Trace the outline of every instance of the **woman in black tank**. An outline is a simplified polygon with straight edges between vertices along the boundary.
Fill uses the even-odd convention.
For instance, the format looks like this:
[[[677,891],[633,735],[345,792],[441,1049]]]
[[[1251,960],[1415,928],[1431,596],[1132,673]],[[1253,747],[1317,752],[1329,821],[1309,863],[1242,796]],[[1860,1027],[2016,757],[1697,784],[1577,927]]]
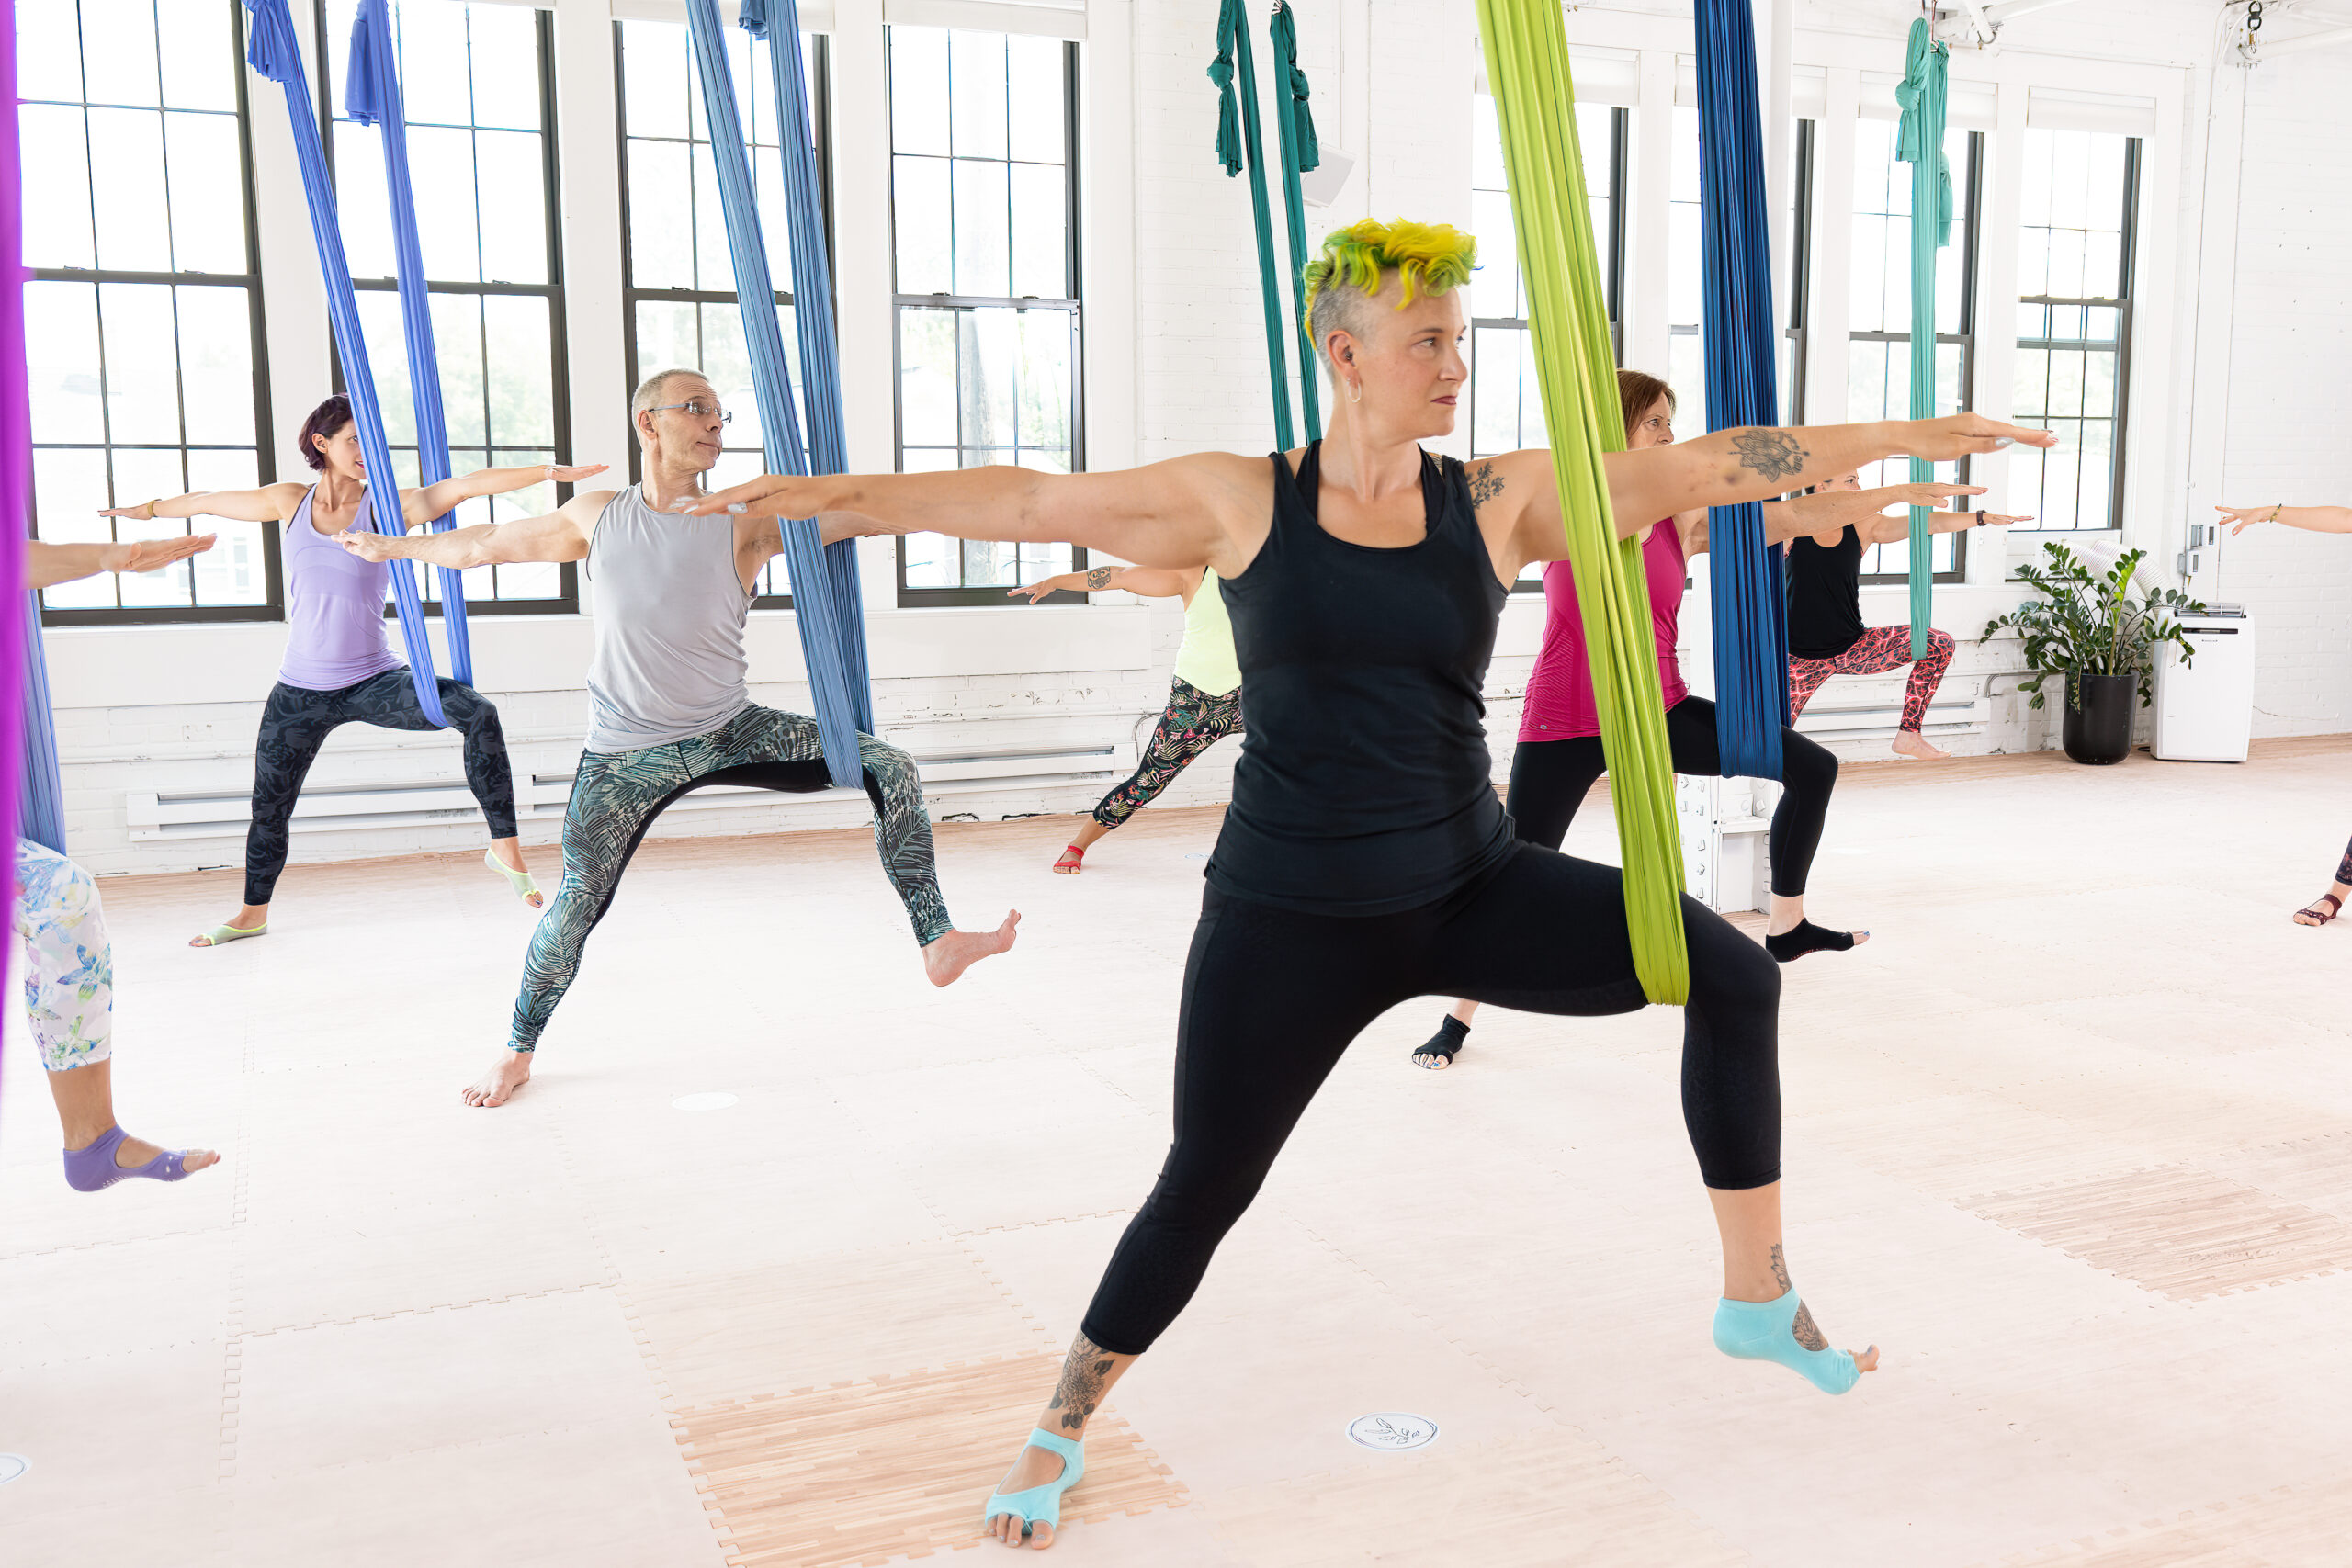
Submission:
[[[1109,1387],[1182,1310],[1315,1093],[1356,1033],[1397,1001],[1452,994],[1551,1014],[1613,1014],[1641,1008],[1618,871],[1515,841],[1494,791],[1479,694],[1507,587],[1527,562],[1566,553],[1550,454],[1528,450],[1463,466],[1422,452],[1419,441],[1450,434],[1465,378],[1457,286],[1473,263],[1472,241],[1448,227],[1365,222],[1330,236],[1306,279],[1312,333],[1334,383],[1332,434],[1321,446],[1268,459],[1204,453],[1128,472],[1050,476],[1007,467],[918,475],[761,479],[695,508],[791,515],[862,513],[889,531],[937,531],[967,538],[1074,542],[1147,567],[1212,567],[1221,579],[1245,681],[1250,727],[1187,965],[1178,1028],[1174,1141],[1158,1182],[1114,1251],[1040,1425],[985,1510],[991,1532],[1013,1544],[1048,1545],[1061,1493],[1083,1469],[1077,1439]],[[1684,1115],[1725,1246],[1716,1342],[1733,1354],[1780,1359],[1839,1391],[1876,1361],[1830,1350],[1790,1286],[1781,1247],[1776,966],[1761,949],[1692,900],[1683,900],[1690,976],[1682,1073]],[[1620,530],[1696,505],[1779,495],[1808,470],[1836,472],[1904,450],[1937,460],[2047,435],[1965,415],[1939,421],[1785,431],[1740,430],[1606,460]]]
[[[1792,539],[1787,566],[1792,724],[1826,679],[1838,674],[1880,674],[1912,664],[1893,750],[1920,760],[1945,760],[1949,754],[1923,739],[1922,728],[1929,703],[1952,659],[1956,644],[1947,632],[1930,629],[1927,654],[1913,661],[1909,625],[1865,626],[1860,609],[1860,560],[1866,547],[1907,538],[1907,516],[1881,515],[1863,522]],[[2030,516],[1939,511],[1930,524],[1931,534],[1960,532],[1979,525],[2003,526],[2031,520]],[[1859,472],[1846,473],[1814,488],[1819,492],[1860,492]]]

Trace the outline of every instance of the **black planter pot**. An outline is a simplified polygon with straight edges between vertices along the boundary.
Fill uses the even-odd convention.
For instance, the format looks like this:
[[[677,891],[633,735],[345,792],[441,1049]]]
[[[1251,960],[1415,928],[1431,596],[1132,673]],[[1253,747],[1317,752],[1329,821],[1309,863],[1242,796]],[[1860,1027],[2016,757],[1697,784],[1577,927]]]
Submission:
[[[2107,765],[2122,761],[2131,752],[2133,723],[2138,702],[2138,676],[2133,674],[2117,675],[2069,675],[2061,741],[2066,754],[2080,764]],[[2074,700],[2078,691],[2082,699],[2078,707]]]

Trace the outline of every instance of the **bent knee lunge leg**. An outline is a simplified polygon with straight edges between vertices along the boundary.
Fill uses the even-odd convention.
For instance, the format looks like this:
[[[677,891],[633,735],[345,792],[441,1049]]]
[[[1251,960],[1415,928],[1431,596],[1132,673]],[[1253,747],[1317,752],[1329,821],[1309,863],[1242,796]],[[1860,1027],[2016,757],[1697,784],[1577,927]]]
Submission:
[[[939,885],[932,828],[916,763],[907,752],[870,736],[860,734],[859,742],[865,787],[876,812],[876,840],[883,868],[906,908],[919,946],[926,946],[953,929]]]
[[[518,832],[512,767],[497,707],[473,689],[446,678],[439,683],[444,713],[463,735],[464,765],[469,785],[483,813],[492,839],[516,838]]]
[[[28,1017],[45,1069],[53,1072],[73,1070],[107,1060],[111,1055],[111,947],[95,880],[84,867],[38,844],[19,840],[14,922],[25,947],[28,968],[24,983]]]

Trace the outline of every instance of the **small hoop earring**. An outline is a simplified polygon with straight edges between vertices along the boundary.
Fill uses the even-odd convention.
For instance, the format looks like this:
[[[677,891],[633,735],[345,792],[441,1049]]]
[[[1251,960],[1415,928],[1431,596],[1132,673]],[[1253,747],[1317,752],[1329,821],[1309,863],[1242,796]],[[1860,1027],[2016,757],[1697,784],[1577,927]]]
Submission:
[[[1351,403],[1360,403],[1362,395],[1360,381],[1347,383],[1347,389]]]

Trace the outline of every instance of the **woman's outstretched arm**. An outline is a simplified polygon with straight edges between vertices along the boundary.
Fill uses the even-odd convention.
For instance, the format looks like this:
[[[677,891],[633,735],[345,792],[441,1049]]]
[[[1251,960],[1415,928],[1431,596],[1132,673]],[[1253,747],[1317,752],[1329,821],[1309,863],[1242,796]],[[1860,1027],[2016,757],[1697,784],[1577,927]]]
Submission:
[[[252,489],[195,492],[100,511],[97,515],[142,521],[169,517],[215,516],[247,522],[282,522],[293,514],[308,487],[297,482],[286,481]]]
[[[1906,455],[1939,463],[1994,451],[2015,443],[2048,448],[2057,441],[2054,434],[1967,413],[1929,420],[1781,429],[1735,428],[1662,446],[1604,455],[1611,504],[1620,537],[1628,537],[1651,522],[1698,507],[1776,499],[1821,477],[1842,474],[1885,457]],[[1524,561],[1565,558],[1566,552],[1560,505],[1549,451],[1528,449],[1472,466],[1473,498],[1484,489],[1495,499],[1518,491],[1516,541]]]
[[[2321,533],[2352,533],[2352,507],[2335,506],[2291,507],[2281,505],[2242,507],[2217,505],[2216,510],[2222,514],[2219,525],[2229,527],[2233,536],[2256,523],[2277,523],[2289,527]]]
[[[1207,566],[1232,574],[1239,558],[1229,533],[1235,521],[1267,515],[1271,471],[1265,460],[1227,454],[1197,454],[1133,469],[1063,476],[1009,466],[901,475],[764,476],[678,509],[696,514],[810,517],[829,513],[861,513],[892,533],[933,532],[959,538],[1021,543],[1068,543],[1096,549],[1143,567],[1182,570]]]
[[[113,544],[54,544],[27,540],[25,561],[26,586],[35,591],[105,571],[122,573],[152,572],[212,547],[217,535],[185,536]]]
[[[1141,597],[1184,597],[1196,591],[1203,576],[1199,571],[1129,567],[1101,567],[1058,574],[1007,591],[1010,597],[1027,596],[1033,604],[1055,592],[1080,592],[1124,591]]]

